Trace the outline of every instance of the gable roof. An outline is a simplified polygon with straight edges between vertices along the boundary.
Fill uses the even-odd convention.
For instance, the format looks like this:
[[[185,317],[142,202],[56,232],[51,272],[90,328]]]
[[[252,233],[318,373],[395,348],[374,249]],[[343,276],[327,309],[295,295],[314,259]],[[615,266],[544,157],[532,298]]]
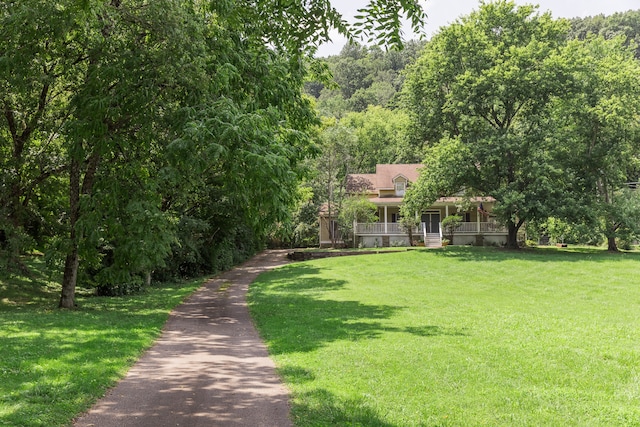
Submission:
[[[404,177],[410,182],[415,182],[419,176],[419,169],[424,166],[421,164],[378,164],[376,167],[376,174],[350,174],[349,179],[355,182],[362,183],[360,182],[370,183],[370,190],[376,191],[382,189],[394,189],[394,179],[400,176]]]

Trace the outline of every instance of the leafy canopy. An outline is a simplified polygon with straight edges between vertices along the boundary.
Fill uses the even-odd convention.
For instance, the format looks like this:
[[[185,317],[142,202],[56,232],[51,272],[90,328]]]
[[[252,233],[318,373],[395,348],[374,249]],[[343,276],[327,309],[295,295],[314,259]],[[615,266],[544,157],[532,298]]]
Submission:
[[[431,147],[427,155],[426,165],[417,184],[409,192],[407,205],[410,210],[427,206],[439,197],[451,195],[463,189],[476,194],[493,196],[498,202],[495,213],[509,228],[508,245],[517,246],[516,233],[525,220],[549,214],[564,193],[563,175],[551,159],[552,147],[544,136],[543,119],[550,100],[563,91],[567,77],[564,65],[556,60],[569,26],[565,21],[554,21],[548,13],[540,15],[533,6],[517,6],[512,1],[482,3],[478,10],[445,28],[428,43],[422,56],[409,70],[404,90],[406,103],[414,124],[415,138]]]

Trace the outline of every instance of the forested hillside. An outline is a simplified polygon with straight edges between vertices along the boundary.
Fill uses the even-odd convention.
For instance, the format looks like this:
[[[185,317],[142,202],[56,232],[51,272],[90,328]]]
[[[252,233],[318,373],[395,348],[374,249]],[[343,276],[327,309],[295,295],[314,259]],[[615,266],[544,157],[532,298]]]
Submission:
[[[635,44],[636,58],[640,59],[640,45],[638,45],[640,33],[640,10],[632,10],[622,13],[618,13],[608,16],[600,15],[582,18],[575,18],[571,20],[571,26],[568,36],[571,39],[576,39],[583,40],[590,35],[598,35],[608,39],[618,36],[623,36],[625,39],[625,44]]]

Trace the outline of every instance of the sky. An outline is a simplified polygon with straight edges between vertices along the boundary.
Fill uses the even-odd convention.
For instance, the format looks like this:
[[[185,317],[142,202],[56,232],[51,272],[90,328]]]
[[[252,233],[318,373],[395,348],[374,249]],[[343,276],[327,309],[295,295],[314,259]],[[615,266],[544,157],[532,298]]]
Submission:
[[[640,0],[515,0],[515,4],[539,4],[539,12],[550,11],[553,17],[560,18],[587,17],[600,14],[609,15],[614,13],[640,9]],[[421,2],[428,16],[424,31],[428,38],[437,33],[439,28],[455,21],[458,17],[467,15],[473,10],[478,9],[479,0],[422,0]],[[356,14],[357,9],[364,7],[369,0],[336,0],[332,2],[335,8],[348,20]],[[321,57],[338,54],[347,41],[334,32],[332,37],[333,43],[328,43],[321,46],[316,56]],[[413,37],[405,33],[405,39],[417,38],[417,36]]]

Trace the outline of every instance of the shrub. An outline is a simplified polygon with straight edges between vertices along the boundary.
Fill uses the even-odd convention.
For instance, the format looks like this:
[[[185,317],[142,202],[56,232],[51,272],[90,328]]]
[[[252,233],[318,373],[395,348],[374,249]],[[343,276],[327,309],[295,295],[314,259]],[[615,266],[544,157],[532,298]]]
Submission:
[[[442,226],[450,241],[453,241],[453,237],[457,228],[462,221],[462,217],[456,214],[457,215],[450,215],[442,220]]]
[[[100,296],[122,296],[140,293],[146,289],[146,285],[144,280],[140,277],[135,277],[129,281],[125,283],[109,284],[99,284],[96,289],[97,295]]]

